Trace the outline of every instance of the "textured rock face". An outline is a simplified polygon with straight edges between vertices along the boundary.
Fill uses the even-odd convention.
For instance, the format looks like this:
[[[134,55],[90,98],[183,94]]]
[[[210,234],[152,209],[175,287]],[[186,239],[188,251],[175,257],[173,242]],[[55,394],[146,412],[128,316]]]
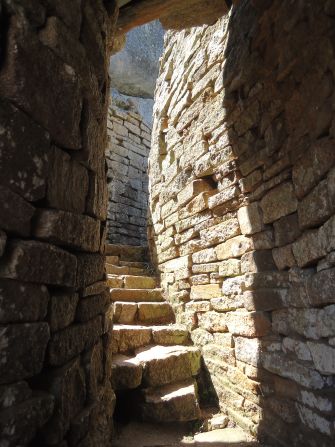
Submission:
[[[59,446],[110,445],[114,395],[110,383],[109,350],[110,332],[107,315],[111,303],[104,279],[104,258],[103,254],[107,190],[105,170],[106,118],[109,94],[108,79],[108,41],[115,26],[115,3],[109,2],[109,15],[102,0],[83,0],[12,1],[2,0],[0,4],[1,33],[0,102],[0,313],[0,444],[10,447],[32,445]]]
[[[332,319],[334,302],[334,166],[335,162],[334,67],[334,9],[327,0],[298,4],[287,1],[253,2],[245,0],[238,3],[229,15],[215,24],[167,34],[155,99],[153,132],[149,168],[151,226],[150,243],[161,273],[162,286],[177,315],[177,322],[187,325],[194,343],[202,349],[202,354],[221,408],[240,425],[267,438],[272,445],[331,447],[334,437],[333,400],[335,335]]]
[[[111,85],[121,93],[136,97],[149,98],[153,98],[158,71],[158,60],[162,53],[163,49],[163,36],[164,32],[162,27],[158,21],[154,21],[130,31],[127,35],[125,47],[118,53],[111,58],[110,67]]]

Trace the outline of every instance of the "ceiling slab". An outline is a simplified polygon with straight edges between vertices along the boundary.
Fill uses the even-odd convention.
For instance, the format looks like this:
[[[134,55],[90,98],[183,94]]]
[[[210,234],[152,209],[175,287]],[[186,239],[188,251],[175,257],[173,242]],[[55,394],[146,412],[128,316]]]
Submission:
[[[170,29],[181,29],[204,24],[212,24],[220,17],[228,12],[231,2],[230,0],[137,0],[133,0],[120,8],[119,16],[117,24],[118,33],[126,33],[133,28],[139,26],[156,19],[160,19],[164,27]]]

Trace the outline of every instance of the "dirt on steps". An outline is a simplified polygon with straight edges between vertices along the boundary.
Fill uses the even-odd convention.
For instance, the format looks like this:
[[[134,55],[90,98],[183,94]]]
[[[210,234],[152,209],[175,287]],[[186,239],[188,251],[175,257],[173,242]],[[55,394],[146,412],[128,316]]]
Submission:
[[[115,435],[114,447],[267,447],[260,444],[248,434],[238,427],[215,430],[206,433],[192,434],[192,426],[189,424],[155,424],[132,422],[118,428]]]

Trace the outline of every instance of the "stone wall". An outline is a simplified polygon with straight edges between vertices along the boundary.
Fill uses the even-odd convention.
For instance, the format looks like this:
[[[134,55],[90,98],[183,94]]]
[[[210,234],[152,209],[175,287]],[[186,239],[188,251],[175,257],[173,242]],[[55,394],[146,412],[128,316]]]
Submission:
[[[108,69],[109,39],[112,35],[116,13],[113,1],[91,0],[43,0],[12,1],[0,0],[1,35],[0,44],[0,188],[1,194],[0,217],[0,427],[1,446],[101,446],[110,444],[114,395],[110,383],[110,297],[104,281],[104,249],[107,194],[104,151],[106,142],[106,119],[109,94]]]
[[[331,446],[334,440],[335,308],[334,282],[335,278],[334,194],[335,150],[334,78],[335,74],[335,10],[333,1],[243,1],[216,24],[167,34],[157,87],[149,178],[151,220],[151,247],[156,259],[167,298],[173,303],[179,321],[189,326],[195,344],[202,347],[205,368],[208,374],[207,392],[218,401],[222,411],[251,432],[267,438],[276,446]]]
[[[132,245],[147,245],[147,234],[148,180],[147,169],[151,135],[151,130],[143,120],[142,116],[131,105],[129,100],[125,102],[112,96],[112,103],[109,108],[107,128],[108,138],[108,143],[106,151],[106,157],[108,168],[107,174],[109,195],[108,212],[108,231],[107,238],[112,243]]]

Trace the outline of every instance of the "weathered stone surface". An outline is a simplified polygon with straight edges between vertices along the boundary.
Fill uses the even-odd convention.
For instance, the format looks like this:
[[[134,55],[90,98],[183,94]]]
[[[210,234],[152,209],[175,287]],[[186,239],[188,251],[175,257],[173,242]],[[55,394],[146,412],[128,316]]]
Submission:
[[[32,396],[32,391],[29,387],[27,382],[21,381],[13,384],[8,384],[0,386],[0,409],[1,411],[7,408],[11,407],[24,401],[28,399]]]
[[[309,230],[302,235],[297,241],[292,244],[292,248],[293,254],[296,260],[299,267],[303,267],[309,265],[314,262],[323,257],[326,253],[325,242],[325,238],[322,239],[322,235],[320,234],[318,230]]]
[[[263,230],[263,222],[260,210],[259,203],[255,202],[247,206],[241,207],[238,211],[238,219],[242,234],[247,235],[257,233]]]
[[[316,430],[321,433],[326,435],[331,436],[332,426],[331,428],[331,423],[328,419],[324,418],[317,413],[312,411],[311,409],[302,405],[297,405],[300,417],[304,424],[312,430]]]
[[[255,251],[251,251],[241,256],[241,273],[255,273],[265,271],[271,271],[276,270],[276,266],[274,262],[271,250],[259,250]]]
[[[216,298],[212,298],[210,302],[212,308],[217,311],[220,312],[226,312],[231,310],[235,310],[239,308],[242,308],[244,304],[243,297],[242,295],[230,294],[232,295],[225,295],[221,297]]]
[[[93,296],[91,295],[96,295],[103,292],[107,289],[107,282],[103,280],[104,281],[97,281],[97,282],[87,286],[85,288],[81,289],[80,293],[82,297]]]
[[[334,302],[334,297],[332,291],[332,285],[334,280],[335,274],[335,269],[331,268],[317,273],[313,276],[307,280],[306,289],[309,301],[313,305],[329,304]]]
[[[269,334],[271,327],[271,321],[269,317],[266,313],[257,311],[248,313],[240,312],[229,313],[226,318],[226,322],[229,332],[234,335],[239,335],[251,337],[261,337]]]
[[[291,245],[286,245],[288,246],[285,246],[273,249],[272,253],[273,259],[276,265],[279,270],[284,270],[284,269],[293,267],[296,263],[293,253]]]
[[[125,5],[122,10],[118,20],[117,27],[118,32],[124,33],[137,26],[156,19],[160,17],[164,28],[182,30],[189,27],[205,24],[210,24],[215,22],[218,18],[225,14],[228,10],[227,4],[216,0],[208,8],[208,5],[203,5],[201,1],[197,0],[191,0],[191,2],[179,2],[176,9],[174,2],[168,2],[164,4],[160,4],[154,5],[145,3],[136,5]]]
[[[92,284],[98,281],[103,279],[104,275],[104,256],[99,254],[83,254],[77,254],[77,279],[76,283],[77,287],[84,287]]]
[[[59,248],[49,244],[33,241],[26,241],[12,240],[8,245],[6,252],[6,257],[1,260],[0,267],[0,275],[6,278],[17,279],[29,282],[42,282],[46,284],[68,286],[74,286],[76,277],[76,272],[77,262],[75,256]]]
[[[322,389],[326,384],[326,382],[322,376],[317,372],[293,360],[291,360],[283,354],[275,353],[262,353],[262,364],[264,368],[274,373],[279,375],[293,380],[303,386],[314,389]]]
[[[1,441],[7,445],[11,446],[22,445],[27,445],[32,441],[35,436],[37,431],[47,422],[53,413],[54,403],[52,396],[48,394],[40,392],[35,392],[31,397],[14,406],[5,412],[1,412],[0,421]]]
[[[225,277],[230,277],[237,276],[241,274],[241,261],[236,259],[228,259],[230,260],[222,261],[219,265],[219,275]]]
[[[126,353],[124,352],[132,351],[140,347],[151,344],[152,334],[151,328],[144,326],[119,325],[115,325],[113,331],[113,335],[115,348],[115,352]]]
[[[230,219],[212,227],[204,229],[205,230],[200,231],[200,236],[202,240],[207,245],[212,245],[220,243],[240,234],[240,228],[237,219]]]
[[[1,95],[15,102],[20,108],[30,115],[45,128],[49,130],[53,138],[60,146],[72,149],[79,149],[81,145],[79,127],[81,115],[82,98],[80,92],[78,79],[74,70],[59,59],[46,47],[40,43],[27,24],[18,14],[13,21],[8,34],[6,62],[1,71]],[[29,56],[34,53],[34,69],[32,71]],[[48,101],[45,101],[44,92],[49,91]],[[47,76],[45,62],[48,61]],[[31,128],[30,124],[27,129]]]
[[[37,200],[43,198],[45,193],[48,162],[48,155],[50,142],[48,134],[39,126],[34,123],[23,113],[18,109],[3,101],[0,108],[1,120],[4,131],[1,136],[1,148],[2,146],[0,170],[2,187],[10,188],[13,192],[22,196],[27,200]],[[19,213],[17,217],[21,216],[21,225],[25,223],[24,233],[27,231],[27,224],[31,210],[28,204],[24,205],[24,202],[17,199],[18,207],[14,212]],[[10,218],[10,214],[1,219]],[[15,225],[19,225],[19,220]]]
[[[220,286],[219,284],[208,284],[204,285],[200,285],[192,286],[191,289],[190,299],[195,300],[204,300],[213,298],[221,295],[221,291]]]
[[[93,295],[86,298],[81,298],[79,301],[76,312],[76,320],[80,322],[87,322],[95,317],[100,314],[104,314],[108,309],[111,304],[110,292],[107,290],[101,294],[97,295]]]
[[[195,180],[190,183],[183,189],[178,193],[177,197],[179,206],[182,206],[188,202],[196,196],[201,193],[209,191],[212,189],[211,183],[208,181],[201,179],[197,180]]]
[[[236,359],[255,366],[261,365],[260,364],[261,343],[259,339],[255,338],[234,337],[235,347]]]
[[[85,202],[88,191],[89,176],[86,168],[74,160],[65,152],[54,146],[47,183],[47,202],[50,207],[79,213],[83,213],[85,210]],[[59,178],[62,178],[62,182],[59,182]]]
[[[34,213],[34,208],[20,196],[6,187],[0,186],[0,192],[2,199],[0,206],[0,228],[6,231],[14,232],[18,235],[27,237],[30,234],[31,220]]]
[[[326,138],[324,138],[314,143],[313,143],[305,155],[294,167],[292,174],[293,181],[296,193],[299,199],[306,195],[328,171],[334,165],[335,161],[333,141]]]
[[[200,351],[196,348],[192,347],[172,346],[152,346],[154,347],[142,348],[136,351],[136,361],[143,365],[143,384],[147,386],[151,386],[155,387],[179,381],[186,380],[197,374],[200,367]]]
[[[88,348],[95,344],[103,332],[101,316],[100,316],[86,323],[74,325],[72,325],[52,335],[49,345],[48,352],[48,357],[49,363],[53,366],[58,366],[63,364],[72,359],[83,351],[83,350]]]
[[[282,272],[274,271],[272,272],[268,272],[250,273],[246,274],[242,277],[242,281],[241,286],[242,290],[256,290],[264,288],[288,288],[289,284],[289,278],[287,272]]]
[[[99,388],[103,383],[105,375],[104,366],[104,360],[103,343],[101,338],[91,349],[84,353],[83,358],[83,365],[86,377],[86,381],[87,397],[93,400],[97,398],[99,393]]]
[[[283,217],[273,223],[275,236],[275,242],[276,246],[280,246],[289,244],[289,243],[293,242],[301,235],[301,231],[299,227],[297,213],[293,213],[288,216]]]
[[[4,253],[7,239],[7,237],[6,233],[1,230],[0,231],[0,255],[1,257]]]
[[[152,329],[152,334],[154,343],[161,345],[181,345],[186,344],[189,340],[189,334],[187,330],[180,326],[174,325],[176,326],[154,326]]]
[[[97,173],[89,171],[89,189],[87,198],[86,209],[86,213],[101,220],[105,220],[107,216],[108,191],[107,188],[107,179],[104,171],[104,167],[100,166],[97,170]],[[103,143],[101,146],[104,147]]]
[[[160,388],[146,389],[142,392],[144,402],[141,407],[141,414],[144,420],[159,422],[179,422],[192,421],[198,419],[200,414],[200,409],[197,400],[197,395],[196,384],[191,382],[192,383],[187,383],[168,385]]]
[[[299,225],[302,229],[314,227],[321,224],[329,218],[332,214],[333,208],[332,208],[328,191],[328,180],[323,180],[305,197],[301,201],[298,206],[298,213]]]
[[[242,236],[237,236],[215,247],[215,251],[219,260],[224,260],[228,259],[232,257],[239,257],[248,251],[252,250],[254,248],[252,238],[241,235]]]
[[[0,376],[0,384],[9,383],[34,376],[40,372],[43,366],[46,348],[49,340],[49,328],[47,323],[27,323],[25,324],[1,326],[1,336],[3,348],[1,352],[1,360],[2,368]]]
[[[138,319],[142,324],[146,324],[150,323],[152,324],[167,323],[173,323],[175,318],[174,319],[174,314],[171,305],[168,303],[138,303]]]
[[[291,214],[297,210],[298,202],[294,192],[293,187],[291,183],[283,183],[283,184],[273,189],[264,196],[260,203],[261,208],[263,212],[264,223],[270,223],[284,216]]]
[[[192,261],[195,263],[201,263],[217,261],[217,255],[215,252],[214,248],[210,248],[208,249],[200,250],[192,255]]]
[[[153,97],[156,80],[158,73],[158,60],[161,55],[163,46],[163,31],[159,21],[144,25],[129,32],[127,35],[126,45],[122,51],[112,57],[110,65],[110,73],[113,86],[121,92],[132,96],[149,97]]]
[[[44,380],[44,388],[54,395],[55,399],[55,409],[52,417],[43,428],[42,432],[42,436],[45,442],[54,444],[60,442],[70,426],[70,422],[79,412],[82,408],[86,399],[85,378],[84,372],[80,364],[79,359],[75,359],[61,368],[57,368],[45,375]]]
[[[135,358],[128,357],[124,355],[119,354],[114,356],[112,370],[112,385],[115,390],[132,389],[137,388],[141,384],[142,378],[142,367],[139,363]]]
[[[252,291],[247,291],[243,293],[243,300],[245,308],[249,311],[257,310],[268,311],[278,309],[284,307],[286,302],[288,293],[287,289],[267,289],[265,288]]]
[[[156,281],[154,277],[138,276],[126,275],[124,278],[124,286],[125,288],[144,289],[155,288],[156,284]]]
[[[227,319],[226,314],[213,311],[212,311],[204,313],[198,314],[198,321],[199,327],[205,329],[210,332],[226,332],[228,331],[227,324]]]
[[[12,280],[0,279],[0,323],[8,323],[31,322],[43,320],[47,313],[49,299],[49,295],[46,287],[42,285],[35,285]]]
[[[137,303],[118,302],[114,302],[114,322],[121,324],[132,324],[135,320],[136,315],[137,313],[138,307]]]
[[[66,327],[70,325],[74,321],[77,305],[79,299],[78,294],[55,293],[51,295],[50,300],[49,312],[48,319],[51,331],[57,331]]]
[[[97,252],[100,247],[100,222],[90,217],[63,211],[55,210],[41,210],[37,213],[34,234],[37,238],[51,242],[60,245],[72,247],[84,251]]]
[[[112,301],[138,302],[142,301],[151,302],[159,302],[163,300],[161,289],[119,289],[115,288],[110,290],[111,294]]]

